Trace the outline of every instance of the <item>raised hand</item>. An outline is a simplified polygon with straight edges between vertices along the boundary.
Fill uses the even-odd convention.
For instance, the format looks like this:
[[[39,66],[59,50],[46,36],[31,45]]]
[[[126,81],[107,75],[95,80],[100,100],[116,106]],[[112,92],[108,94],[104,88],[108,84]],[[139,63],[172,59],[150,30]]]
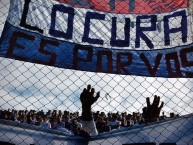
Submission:
[[[92,120],[92,116],[91,107],[93,103],[97,101],[97,100],[100,96],[100,92],[97,92],[95,97],[94,94],[95,96],[95,89],[90,87],[92,86],[90,85],[88,85],[86,89],[85,87],[82,93],[81,92],[80,98],[82,105],[82,120],[84,121],[88,121]]]
[[[163,101],[159,107],[160,101],[160,97],[156,95],[155,94],[154,99],[152,104],[150,103],[150,99],[148,96],[146,99],[147,107],[144,107],[143,110],[143,115],[146,121],[151,122],[157,121],[159,117],[161,109],[162,109],[164,104]]]

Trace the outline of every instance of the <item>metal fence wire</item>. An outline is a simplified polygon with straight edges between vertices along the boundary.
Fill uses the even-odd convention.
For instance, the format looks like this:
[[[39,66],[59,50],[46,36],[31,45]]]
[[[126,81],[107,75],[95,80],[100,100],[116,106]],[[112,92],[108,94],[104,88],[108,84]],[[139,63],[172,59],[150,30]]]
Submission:
[[[193,109],[193,79],[190,77],[177,78],[179,77],[150,77],[134,75],[127,75],[85,71],[61,68],[47,65],[0,57],[0,144],[18,144],[22,145],[39,144],[45,145],[49,144],[66,145],[84,145],[88,144],[97,145],[111,145],[158,144],[162,144],[193,145],[193,121],[192,117]],[[122,15],[126,17],[129,11],[133,15],[130,30],[136,33],[134,28],[136,24],[136,15],[140,15],[140,13],[132,13],[136,7],[140,7],[146,15],[150,15],[141,4],[149,4],[152,9],[152,15],[157,14],[158,10],[156,6],[158,1],[143,0],[139,3],[134,0],[105,0],[89,1],[77,0],[61,0],[58,2],[71,6],[80,10],[85,9],[95,9],[103,14],[103,9],[108,8],[104,13],[113,13],[113,15]],[[80,94],[89,84],[94,88],[96,92],[100,91],[100,97],[92,106],[93,117],[98,133],[98,135],[87,138],[83,137],[76,132],[74,126],[82,127],[81,121],[82,105],[80,99]],[[145,122],[143,115],[143,108],[147,105],[146,98],[149,97],[152,103],[155,95],[160,96],[160,103],[165,102],[158,118],[153,122]],[[6,0],[0,0],[0,33],[2,33],[10,9],[10,1]],[[152,39],[151,41],[161,49],[163,42],[161,35],[155,35],[151,32],[144,31],[144,34]],[[180,39],[181,42],[181,33],[174,35],[171,45],[177,47]],[[156,30],[163,34],[164,30],[162,23],[156,24]],[[135,50],[135,36],[131,36],[130,46]],[[44,127],[40,123],[45,121],[50,123],[50,127]],[[122,33],[123,27],[122,25],[116,29],[116,33]],[[114,116],[118,123],[116,127],[111,124]],[[177,24],[178,18],[171,20],[173,27]],[[101,27],[101,31],[105,26],[100,24],[100,20],[94,27]],[[167,5],[161,7],[173,6],[171,1],[166,1]],[[63,125],[61,128],[56,125],[60,120]],[[43,21],[48,21],[45,19],[39,22],[44,29]],[[142,46],[146,44],[145,41],[140,41]],[[81,29],[76,25],[74,31]],[[164,12],[164,15],[174,12]],[[191,33],[187,39],[192,39]],[[107,35],[104,30],[103,37]],[[62,25],[61,21],[56,25]],[[183,0],[181,4],[187,3]],[[111,21],[108,17],[106,21]],[[152,53],[147,53],[150,57]],[[125,14],[116,14],[120,12]],[[148,25],[143,27],[152,27]],[[81,36],[72,36],[78,38]],[[49,20],[51,16],[47,16]],[[94,34],[90,37],[94,38]],[[179,139],[181,135],[183,138]],[[62,16],[58,14],[58,17]],[[108,46],[108,44],[103,45]]]

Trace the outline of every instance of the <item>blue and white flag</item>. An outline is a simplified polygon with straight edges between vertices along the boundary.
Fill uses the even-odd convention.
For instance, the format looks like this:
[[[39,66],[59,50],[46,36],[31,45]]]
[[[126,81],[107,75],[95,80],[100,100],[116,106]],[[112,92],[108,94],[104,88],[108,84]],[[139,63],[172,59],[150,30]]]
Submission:
[[[70,69],[94,72],[110,73],[114,74],[143,76],[156,77],[174,77],[176,78],[193,77],[193,50],[192,15],[189,15],[188,10],[186,6],[187,2],[179,8],[172,11],[161,13],[149,14],[133,14],[113,13],[101,11],[94,9],[75,7],[71,5],[55,1],[45,0],[11,0],[10,10],[0,42],[0,56],[24,61],[63,68]]]

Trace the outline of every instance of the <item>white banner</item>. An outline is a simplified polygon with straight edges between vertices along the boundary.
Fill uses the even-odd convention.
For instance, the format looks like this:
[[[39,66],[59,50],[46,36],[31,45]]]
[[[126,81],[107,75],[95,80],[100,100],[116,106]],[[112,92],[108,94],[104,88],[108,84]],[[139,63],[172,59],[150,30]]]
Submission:
[[[88,9],[72,7],[69,5],[63,3],[59,3],[55,1],[45,0],[44,1],[40,0],[12,0],[8,20],[8,22],[16,27],[33,31],[43,34],[45,36],[74,43],[85,45],[89,45],[106,48],[129,49],[140,50],[161,49],[168,48],[185,45],[192,43],[192,18],[191,20],[192,15],[188,15],[187,8],[183,8],[173,12],[167,13],[139,15],[135,14],[117,14],[109,13]]]

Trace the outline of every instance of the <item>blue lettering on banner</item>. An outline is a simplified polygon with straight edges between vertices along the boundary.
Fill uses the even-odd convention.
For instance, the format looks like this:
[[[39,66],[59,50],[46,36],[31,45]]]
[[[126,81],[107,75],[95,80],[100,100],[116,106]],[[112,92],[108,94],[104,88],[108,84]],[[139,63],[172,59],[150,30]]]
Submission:
[[[137,16],[136,27],[136,34],[135,47],[138,48],[140,47],[140,37],[145,41],[147,45],[150,49],[154,48],[154,47],[151,41],[143,32],[148,31],[155,31],[156,29],[157,16],[156,15],[152,15],[148,16],[149,15],[144,15],[142,16]],[[151,19],[151,26],[149,27],[142,27],[140,26],[142,18],[143,19]]]
[[[51,17],[51,24],[49,32],[49,34],[56,37],[68,39],[72,39],[73,31],[73,27],[74,13],[74,9],[71,7],[67,7],[63,5],[54,5],[52,10]],[[67,13],[68,14],[67,27],[66,33],[59,30],[57,30],[55,29],[56,23],[56,17],[57,19],[56,15],[57,11],[64,13]]]
[[[103,43],[103,40],[99,39],[89,38],[90,24],[91,19],[93,19],[104,20],[105,18],[105,14],[101,14],[94,12],[87,12],[86,14],[85,23],[84,30],[84,34],[82,40],[82,42],[87,42],[91,44],[96,44],[103,45],[104,41]]]
[[[110,42],[111,46],[122,47],[129,47],[130,43],[130,18],[125,18],[125,23],[124,32],[125,40],[117,40],[116,38],[117,30],[117,26],[116,19],[118,18],[114,17],[112,19],[112,23],[111,36],[111,40]]]
[[[24,3],[24,10],[23,11],[21,20],[20,25],[21,26],[31,30],[38,31],[39,33],[43,33],[43,30],[39,28],[36,26],[32,26],[26,23],[26,21],[28,13],[29,7],[31,0],[25,0]]]
[[[71,7],[68,7],[62,4],[54,4],[51,10],[51,20],[50,24],[49,33],[52,36],[56,38],[62,38],[65,40],[72,40],[73,38],[73,28],[78,26],[74,26],[75,8]],[[181,33],[182,35],[181,39],[182,39],[183,44],[187,42],[188,29],[187,26],[187,15],[185,10],[181,10],[181,11],[174,12],[174,13],[163,16],[163,21],[164,35],[163,39],[165,46],[171,45],[170,44],[170,34]],[[136,17],[136,29],[135,48],[140,48],[141,46],[141,41],[143,40],[150,49],[154,49],[155,46],[150,38],[148,38],[147,32],[156,31],[160,32],[159,28],[157,26],[157,15],[140,15]],[[88,43],[90,45],[98,45],[103,46],[104,42],[103,38],[92,38],[89,36],[91,29],[92,25],[91,21],[93,20],[98,21],[96,20],[103,22],[108,14],[104,13],[86,11],[85,16],[84,30],[81,35],[81,32],[80,35],[80,41]],[[113,47],[130,47],[130,27],[132,27],[132,22],[130,18],[125,18],[124,35],[123,40],[117,39],[117,17],[112,16],[114,17],[111,18],[112,23],[110,35],[110,41],[109,39],[110,44],[109,45]],[[44,34],[44,31],[36,26],[30,26],[32,25],[26,23],[26,21],[28,14],[29,7],[31,0],[25,0],[24,7],[20,24],[20,26],[30,30],[36,31],[41,33]],[[56,27],[57,16],[57,12],[63,13],[68,16],[67,17],[67,22],[64,22],[67,27],[66,32],[62,32],[65,30],[58,30]],[[171,29],[169,23],[170,19],[177,18],[177,17],[181,17],[181,21],[180,26]],[[148,20],[148,26],[141,26],[144,20]],[[98,29],[99,33],[104,30]]]
[[[183,11],[176,12],[170,15],[168,15],[164,16],[164,29],[165,41],[165,45],[170,45],[170,38],[169,34],[172,33],[176,33],[181,32],[182,34],[182,40],[184,43],[187,42],[187,19],[186,12],[185,10],[181,10]],[[169,19],[172,18],[178,17],[180,16],[182,17],[181,22],[181,26],[178,28],[169,28]]]

